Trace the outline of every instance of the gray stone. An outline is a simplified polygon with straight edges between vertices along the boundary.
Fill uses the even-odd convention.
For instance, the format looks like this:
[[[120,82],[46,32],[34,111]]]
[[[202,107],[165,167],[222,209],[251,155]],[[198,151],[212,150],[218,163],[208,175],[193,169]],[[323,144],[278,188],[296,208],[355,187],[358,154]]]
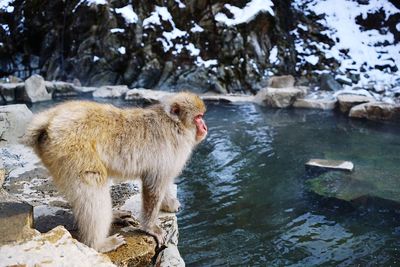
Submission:
[[[0,103],[5,104],[16,101],[17,99],[16,100],[17,95],[24,91],[24,83],[0,83]]]
[[[99,88],[93,92],[93,97],[106,98],[119,98],[129,91],[129,88],[125,85],[118,85],[114,86],[103,86]]]
[[[185,263],[182,258],[176,245],[171,244],[161,252],[159,258],[159,266],[165,266],[180,267],[184,267]]]
[[[32,103],[41,101],[45,101],[53,99],[51,94],[47,92],[44,79],[39,75],[33,75],[25,81],[25,89],[24,100]]]
[[[330,91],[337,91],[342,89],[342,86],[336,81],[332,75],[328,74],[322,74],[320,77],[320,86],[321,90]]]
[[[327,110],[331,110],[335,108],[336,106],[337,101],[333,99],[314,99],[300,98],[302,99],[298,99],[293,103],[293,107],[299,108],[316,109]]]
[[[311,159],[305,164],[307,169],[308,168],[317,169],[336,170],[353,171],[354,167],[353,163],[349,161],[334,160],[320,159]]]
[[[13,197],[6,192],[2,189],[0,189],[0,244],[4,244],[22,240],[30,237],[34,234],[33,225],[33,207],[26,203],[24,203]]]
[[[295,88],[264,88],[259,91],[255,97],[255,101],[260,104],[273,107],[280,108],[285,108],[291,106],[296,100],[296,99],[304,96],[303,90]]]
[[[75,86],[71,83],[64,82],[60,81],[56,81],[52,82],[46,81],[45,84],[46,85],[46,89],[50,92],[55,96],[73,96],[78,95],[77,91],[75,90]]]
[[[370,120],[381,120],[400,121],[400,106],[398,105],[391,104],[380,102],[370,102],[355,106],[349,111],[349,116],[355,118],[364,118]]]
[[[16,105],[12,105],[0,106],[0,134],[1,138],[0,140],[0,144],[11,143],[16,143],[20,142],[21,138],[25,133],[26,128],[32,117],[32,112],[28,109],[26,105],[22,104],[18,104]]]
[[[373,98],[365,96],[360,95],[348,94],[342,94],[337,96],[338,101],[340,110],[344,113],[348,113],[352,107],[360,104],[370,102],[374,100]]]
[[[282,76],[275,76],[271,77],[268,81],[268,87],[277,88],[281,88],[294,87],[295,81],[294,77],[291,75],[284,75]]]

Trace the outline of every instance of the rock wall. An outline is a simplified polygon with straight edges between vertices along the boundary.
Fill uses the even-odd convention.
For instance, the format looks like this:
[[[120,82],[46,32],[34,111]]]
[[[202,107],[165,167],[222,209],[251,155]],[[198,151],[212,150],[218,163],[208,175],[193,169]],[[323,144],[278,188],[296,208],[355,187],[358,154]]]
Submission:
[[[9,0],[0,5],[0,76],[6,77],[11,74],[25,79],[33,74],[40,74],[48,80],[61,80],[89,86],[124,84],[133,87],[154,88],[164,90],[177,90],[184,88],[200,93],[210,90],[221,93],[244,92],[255,92],[266,85],[268,77],[273,74],[291,74],[296,76],[301,84],[311,80],[318,82],[318,71],[334,71],[339,68],[341,59],[325,54],[339,40],[331,39],[323,20],[324,15],[312,9],[316,1],[278,0],[193,1],[189,0],[148,1],[108,0],[60,0],[26,1]],[[383,43],[392,45],[399,42],[398,20],[399,14],[388,6],[388,0],[384,0],[381,9],[366,11],[367,16],[357,16],[352,23],[366,30],[386,31],[394,36],[393,42]],[[351,73],[339,71],[343,83],[357,84],[360,79],[359,70],[348,69]],[[390,54],[380,68],[389,72],[399,72]],[[365,3],[357,6],[361,11]],[[345,48],[339,53],[346,53]]]

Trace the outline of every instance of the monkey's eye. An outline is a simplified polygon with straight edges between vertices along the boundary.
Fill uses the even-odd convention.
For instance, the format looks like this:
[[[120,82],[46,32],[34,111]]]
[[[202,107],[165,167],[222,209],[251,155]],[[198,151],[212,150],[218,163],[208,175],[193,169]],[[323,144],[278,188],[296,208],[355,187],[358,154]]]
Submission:
[[[203,114],[200,114],[194,117],[196,118],[193,119],[198,120],[203,118]]]

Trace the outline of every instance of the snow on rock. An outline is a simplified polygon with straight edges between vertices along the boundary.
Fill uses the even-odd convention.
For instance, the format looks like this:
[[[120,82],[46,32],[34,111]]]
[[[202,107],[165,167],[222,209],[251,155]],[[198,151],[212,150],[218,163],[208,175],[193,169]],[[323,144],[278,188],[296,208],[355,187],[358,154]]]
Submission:
[[[252,0],[248,2],[244,8],[240,8],[233,6],[229,4],[225,4],[225,6],[233,16],[232,18],[228,18],[226,14],[220,12],[215,15],[215,20],[228,26],[238,25],[239,24],[246,23],[252,20],[260,13],[268,13],[274,17],[275,14],[272,8],[274,5],[271,0]]]
[[[297,38],[295,46],[299,56],[299,62],[307,62],[313,65],[318,63],[317,59],[308,47],[310,45],[314,46],[324,54],[327,59],[333,58],[340,63],[339,72],[346,73],[361,74],[357,86],[364,87],[371,81],[378,83],[394,85],[400,76],[400,70],[393,72],[389,68],[396,69],[400,64],[400,44],[395,44],[393,34],[387,29],[383,29],[379,31],[375,29],[366,30],[361,26],[357,24],[357,18],[367,19],[368,14],[374,14],[380,11],[384,12],[386,19],[391,15],[400,13],[400,10],[388,0],[371,0],[359,5],[358,1],[346,0],[312,0],[305,4],[304,1],[296,0],[293,7],[306,14],[314,13],[322,18],[318,22],[328,30],[320,32],[330,38],[335,43],[331,46],[324,43],[311,42],[299,38],[299,30],[307,31],[308,29],[303,25],[299,24],[296,30],[292,32]]]
[[[205,66],[203,67],[208,68],[212,66],[218,65],[218,60],[216,59],[203,60],[200,56],[197,56],[195,63],[198,66]]]
[[[2,266],[40,266],[44,265],[59,266],[115,266],[108,257],[105,256],[72,238],[71,234],[62,226],[59,226],[45,234],[38,235],[28,241],[12,245],[5,245],[0,248],[0,261]]]
[[[115,12],[122,15],[125,20],[127,24],[132,24],[137,22],[138,20],[138,15],[134,12],[132,6],[130,5],[128,5],[122,8],[115,8]]]
[[[7,177],[17,177],[22,174],[37,168],[37,165],[40,161],[38,157],[34,154],[32,149],[20,144],[12,144],[14,145],[9,145],[0,148],[0,154],[4,162],[4,166],[9,172]]]
[[[126,52],[126,48],[122,46],[123,47],[121,47],[117,49],[120,54],[125,54]]]

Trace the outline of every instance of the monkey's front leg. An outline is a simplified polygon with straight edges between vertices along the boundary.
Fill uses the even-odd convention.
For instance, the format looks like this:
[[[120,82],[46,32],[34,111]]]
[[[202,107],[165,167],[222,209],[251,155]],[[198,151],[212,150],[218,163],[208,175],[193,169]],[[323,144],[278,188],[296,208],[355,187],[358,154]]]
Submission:
[[[146,181],[143,181],[143,187],[142,191],[143,203],[142,226],[144,231],[145,231],[156,238],[159,247],[165,243],[166,234],[164,230],[158,226],[156,224],[161,204],[165,194],[165,185],[163,186],[162,182],[155,180],[153,185],[149,185]]]

